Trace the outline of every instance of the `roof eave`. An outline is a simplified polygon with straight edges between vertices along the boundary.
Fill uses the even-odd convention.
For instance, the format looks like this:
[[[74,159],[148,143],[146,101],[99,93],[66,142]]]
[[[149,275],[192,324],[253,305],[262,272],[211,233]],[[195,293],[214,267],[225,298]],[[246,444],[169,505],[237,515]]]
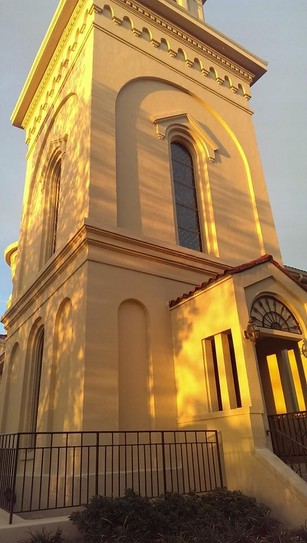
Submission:
[[[257,57],[207,24],[187,14],[166,0],[161,0],[155,6],[155,11],[161,15],[167,18],[219,53],[236,63],[252,74],[253,79],[252,83],[258,80],[266,71],[267,67],[267,63],[263,60]],[[23,122],[34,95],[41,81],[64,30],[79,0],[61,0],[56,11],[27,78],[11,117],[12,124],[17,127],[24,128]],[[152,0],[142,0],[142,4],[152,10]]]
[[[177,298],[169,301],[169,308],[172,309],[196,295],[198,295],[209,287],[214,286],[218,284],[226,279],[253,269],[258,266],[263,265],[268,263],[273,265],[292,281],[306,292],[306,285],[301,284],[299,280],[289,273],[286,268],[275,261],[272,255],[266,254],[254,260],[231,268],[227,268],[220,274],[218,274],[214,277],[210,278],[187,293],[185,293]]]
[[[266,73],[268,64],[266,61],[255,55],[208,24],[190,15],[184,10],[175,4],[168,1],[170,0],[160,0],[155,6],[155,11],[161,15],[167,17],[178,26],[190,33],[195,37],[222,55],[233,61],[252,74],[253,78],[252,84],[256,82],[260,77]],[[152,10],[152,0],[142,0],[142,4]]]
[[[35,93],[42,79],[63,32],[79,0],[61,0],[50,24],[44,39],[36,56],[31,69],[29,73],[11,117],[12,124],[17,127],[24,128],[23,121]]]

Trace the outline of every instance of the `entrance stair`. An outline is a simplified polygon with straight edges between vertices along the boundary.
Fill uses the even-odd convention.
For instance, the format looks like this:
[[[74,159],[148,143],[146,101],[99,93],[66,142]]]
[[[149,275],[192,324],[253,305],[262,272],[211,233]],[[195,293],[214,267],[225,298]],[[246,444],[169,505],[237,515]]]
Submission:
[[[307,483],[307,411],[299,411],[299,412],[279,414],[268,416],[270,430],[269,431],[272,441],[273,452]]]

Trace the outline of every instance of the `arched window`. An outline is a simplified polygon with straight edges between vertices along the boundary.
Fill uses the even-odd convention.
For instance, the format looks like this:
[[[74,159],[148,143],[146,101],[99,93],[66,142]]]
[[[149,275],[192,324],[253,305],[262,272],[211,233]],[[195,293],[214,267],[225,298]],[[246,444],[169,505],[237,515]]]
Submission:
[[[193,162],[191,154],[185,146],[177,142],[172,142],[171,147],[172,169],[176,209],[177,228],[179,245],[195,250],[202,251],[202,246],[199,219],[195,181],[194,174]]]
[[[272,295],[262,295],[253,302],[250,314],[251,319],[256,326],[263,328],[293,333],[294,334],[302,334],[299,324],[293,314],[288,307]]]
[[[47,199],[46,203],[47,221],[47,226],[45,250],[45,254],[44,261],[46,262],[56,251],[58,227],[58,223],[60,199],[61,169],[61,154],[56,153],[50,163],[49,170],[47,174]]]
[[[38,411],[39,403],[39,398],[41,378],[42,368],[43,355],[44,341],[44,327],[42,326],[38,331],[36,336],[34,345],[33,350],[33,372],[31,386],[32,390],[30,392],[29,419],[29,432],[35,432],[37,428]]]

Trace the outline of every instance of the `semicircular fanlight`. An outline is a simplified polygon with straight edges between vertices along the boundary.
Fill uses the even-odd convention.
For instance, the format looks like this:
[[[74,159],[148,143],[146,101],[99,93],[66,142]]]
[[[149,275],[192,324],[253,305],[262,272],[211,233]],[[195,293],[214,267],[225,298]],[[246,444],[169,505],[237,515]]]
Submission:
[[[273,296],[263,295],[255,300],[252,306],[250,316],[254,323],[259,327],[265,328],[298,334],[302,334],[299,324],[290,310],[281,302]]]

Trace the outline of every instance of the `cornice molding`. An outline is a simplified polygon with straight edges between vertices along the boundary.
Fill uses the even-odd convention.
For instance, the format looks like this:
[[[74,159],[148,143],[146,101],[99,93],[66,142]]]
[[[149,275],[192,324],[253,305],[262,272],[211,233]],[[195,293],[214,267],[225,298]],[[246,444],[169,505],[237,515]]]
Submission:
[[[91,19],[99,15],[106,6],[101,7],[97,1],[92,3],[88,0],[61,0],[37,55],[11,117],[12,122],[15,126],[27,128],[34,111],[39,105],[38,123],[54,101],[55,90],[60,88],[59,82],[63,82],[65,72],[71,63],[71,57],[74,50],[78,45],[78,39],[69,44],[62,59],[59,58],[83,8],[86,12],[86,18],[89,14]],[[165,16],[160,17],[157,11],[152,12],[152,0],[143,0],[139,3],[128,0],[112,0],[112,4],[125,8],[131,13],[135,13],[145,21],[150,23],[156,28],[162,28],[164,32],[185,44],[195,51],[201,52],[205,59],[214,61],[217,65],[243,80],[248,86],[264,74],[266,70],[266,63],[234,42],[230,40],[213,28],[191,17],[183,17],[176,8],[175,4],[167,3],[162,0],[154,6],[161,8]],[[74,37],[84,34],[87,23],[86,19],[79,27]],[[47,80],[51,77],[58,61],[60,68],[50,86]],[[186,63],[188,67],[195,68],[195,59],[186,57]],[[151,44],[155,47],[160,47],[161,41],[152,36]],[[115,14],[112,21],[118,25],[122,24],[122,19]],[[189,31],[183,31],[180,26],[181,22],[186,20]],[[174,57],[178,54],[176,49],[170,47],[168,53]],[[169,23],[167,18],[170,14],[174,15],[176,23]],[[218,74],[218,84],[225,80],[224,74]],[[248,100],[250,96],[248,87],[243,93],[244,97]],[[231,84],[231,92],[238,92],[237,85]],[[140,30],[134,26],[134,32],[137,37]],[[206,36],[211,45],[206,44],[202,36]],[[203,66],[203,75],[207,75],[207,67]],[[27,141],[30,132],[34,127],[27,131]],[[49,86],[44,96],[42,96],[47,86]],[[225,46],[229,56],[224,52]],[[89,7],[85,10],[87,2]]]
[[[141,261],[154,262],[159,265],[166,266],[173,270],[180,269],[200,274],[201,273],[209,277],[215,277],[217,273],[226,269],[230,266],[209,258],[205,253],[202,257],[186,250],[174,249],[170,247],[131,236],[119,231],[107,230],[90,222],[89,220],[85,220],[84,224],[66,246],[49,261],[25,292],[17,299],[5,313],[2,318],[5,328],[12,328],[26,311],[37,302],[52,283],[62,275],[71,263],[75,261],[80,254],[85,253],[81,264],[79,263],[77,269],[86,262],[93,260],[89,252],[91,247],[97,247],[114,253],[134,257],[136,263]],[[143,273],[160,276],[169,279],[172,273],[166,274],[163,270],[154,272],[151,268],[145,270],[138,270]],[[181,278],[180,282],[191,284],[191,281]],[[105,254],[101,252],[102,256],[101,263],[105,258]],[[126,267],[123,260],[121,266]],[[52,292],[48,294],[47,299],[51,296]],[[138,269],[136,264],[133,269]],[[113,266],[119,266],[115,262]]]
[[[225,56],[198,40],[192,35],[187,32],[182,31],[180,28],[164,19],[163,17],[157,16],[152,12],[143,8],[138,4],[129,0],[112,0],[118,4],[124,4],[131,12],[135,12],[145,20],[149,21],[156,26],[161,28],[170,35],[176,38],[183,43],[188,45],[196,51],[201,51],[204,56],[209,60],[213,60],[222,67],[225,67],[236,75],[242,78],[249,84],[253,83],[254,76],[250,71],[245,70],[239,65],[231,61]],[[223,76],[220,80],[225,81]]]
[[[90,9],[85,10],[82,20],[80,16],[86,4],[86,0],[79,0],[75,10],[62,36],[32,99],[29,107],[22,121],[21,125],[26,131],[26,142],[29,146],[32,140],[38,131],[38,127],[42,125],[57,97],[58,93],[77,59],[84,44],[92,28],[95,9],[94,3]],[[36,112],[35,118],[32,116]]]
[[[80,229],[73,237],[63,248],[60,252],[54,255],[46,264],[40,272],[34,279],[33,283],[25,290],[18,299],[13,301],[11,305],[1,318],[5,328],[12,327],[16,322],[38,299],[46,290],[67,268],[77,257],[80,253],[86,249],[85,234],[84,226]]]
[[[249,88],[253,80],[253,75],[234,64],[224,57],[219,56],[215,51],[202,44],[173,25],[138,6],[128,0],[113,0],[100,9],[99,14],[112,21],[117,26],[129,25],[130,29],[134,36],[150,42],[153,47],[165,52],[178,63],[181,59],[194,77],[196,72],[200,73],[204,78],[214,79],[218,86],[222,86],[233,93],[240,95],[248,101],[251,97]],[[144,20],[148,26],[144,27],[130,16],[135,14]],[[96,17],[94,25],[97,29],[107,32],[107,28],[100,24]],[[122,13],[122,3],[127,8],[126,12]],[[162,35],[155,34],[156,31],[164,30]],[[241,82],[233,80],[238,77]],[[115,9],[116,5],[119,9],[117,13]],[[181,45],[175,44],[174,39]],[[156,55],[155,60],[159,60]],[[219,67],[223,71],[218,71]],[[188,71],[182,70],[183,73]]]
[[[26,142],[28,146],[37,133],[53,104],[63,83],[74,64],[82,47],[95,23],[96,16],[105,15],[107,10],[112,13],[113,23],[118,26],[122,25],[124,17],[115,13],[111,5],[105,4],[103,8],[93,3],[89,9],[85,9],[86,0],[79,0],[40,81],[24,117],[21,122],[21,126],[26,130]],[[243,86],[230,80],[228,75],[214,71],[216,83],[230,88],[233,93],[242,94],[246,100],[250,100],[249,87],[253,79],[253,75],[198,41],[190,35],[133,2],[129,0],[113,0],[112,4],[126,7],[128,13],[134,13],[168,35],[180,41],[184,46],[201,53],[204,58],[191,57],[191,52],[185,49],[181,51],[185,63],[188,68],[199,71],[205,77],[210,76],[210,66],[204,64],[204,59],[213,61],[220,66],[246,82],[249,89],[242,88]],[[177,47],[161,36],[150,35],[150,41],[153,47],[163,50],[163,38],[170,57],[176,59],[180,58],[179,51]],[[127,18],[131,23],[131,30],[135,37],[144,38],[144,28],[137,28],[132,19]],[[14,110],[18,109],[20,100]],[[80,17],[84,9],[84,15]]]
[[[183,76],[186,79],[209,92],[230,103],[237,108],[243,111],[249,115],[253,115],[253,111],[242,101],[234,100],[231,95],[226,92],[222,94],[217,86],[207,84],[207,78],[196,78],[194,71],[190,70],[181,71],[175,63],[167,63],[167,67],[172,71]],[[118,35],[116,35],[116,38],[131,48],[137,51],[142,51],[143,54],[149,58],[154,58],[156,62],[160,63],[161,65],[165,66],[165,61],[153,55],[146,49],[141,48],[137,44],[137,40],[131,41],[127,41]],[[94,22],[93,27],[109,36],[114,37],[113,33],[106,28]],[[237,89],[231,92],[238,92],[238,89]],[[240,93],[243,98],[243,92]],[[226,88],[229,85],[225,85]]]
[[[190,251],[176,246],[176,248],[166,244],[162,245],[156,242],[131,236],[120,230],[114,231],[110,230],[106,230],[86,220],[85,225],[87,232],[87,240],[89,245],[98,246],[112,250],[148,261],[156,262],[163,265],[166,264],[173,268],[179,268],[198,273],[204,273],[209,276],[215,276],[218,270],[226,270],[230,266],[222,262],[214,256],[203,253],[196,254],[195,251]],[[145,273],[154,274],[151,269]]]

